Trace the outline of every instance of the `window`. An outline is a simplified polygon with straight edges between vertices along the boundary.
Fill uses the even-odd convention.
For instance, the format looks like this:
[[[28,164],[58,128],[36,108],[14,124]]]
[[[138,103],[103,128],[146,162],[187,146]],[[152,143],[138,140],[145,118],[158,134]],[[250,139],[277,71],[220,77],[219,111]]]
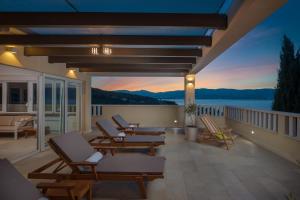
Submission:
[[[50,112],[52,112],[52,95],[53,97],[52,92],[53,92],[52,89],[52,83],[46,83],[45,86],[45,111]]]
[[[37,83],[33,83],[33,111],[37,111]]]
[[[27,83],[23,83],[9,82],[11,83],[7,83],[7,111],[10,112],[27,112],[27,108],[28,90],[28,85]]]

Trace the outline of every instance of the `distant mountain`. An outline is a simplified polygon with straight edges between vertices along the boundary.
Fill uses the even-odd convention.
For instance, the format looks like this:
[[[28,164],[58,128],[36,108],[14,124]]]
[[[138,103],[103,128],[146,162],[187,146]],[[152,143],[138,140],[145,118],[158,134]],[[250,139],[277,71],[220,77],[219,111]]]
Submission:
[[[267,88],[265,89],[245,89],[241,90],[233,89],[206,89],[204,88],[200,89],[195,89],[196,99],[231,99],[264,100],[273,100],[274,94],[274,89]],[[142,96],[155,98],[160,99],[184,99],[184,91],[182,90],[173,91],[161,92],[151,92],[144,90],[134,91],[122,90],[118,90],[114,92],[129,94],[140,95]]]
[[[172,101],[170,101],[160,100],[155,98],[144,96],[133,94],[127,93],[106,91],[94,88],[92,88],[92,104],[115,104],[124,105],[128,104],[135,105],[176,105],[176,103]]]

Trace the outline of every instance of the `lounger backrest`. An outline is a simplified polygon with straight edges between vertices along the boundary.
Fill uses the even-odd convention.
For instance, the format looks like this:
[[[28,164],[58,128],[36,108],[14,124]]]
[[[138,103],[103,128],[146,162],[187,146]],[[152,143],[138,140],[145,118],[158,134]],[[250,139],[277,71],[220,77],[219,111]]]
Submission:
[[[83,137],[80,133],[76,132],[72,132],[60,136],[54,137],[49,140],[49,143],[51,147],[58,155],[66,161],[73,162],[80,162],[85,160],[92,155],[95,151],[91,146]]]
[[[216,132],[220,131],[220,129],[215,122],[211,117],[207,116],[207,119],[212,126],[213,126],[216,131]]]
[[[217,133],[217,130],[213,124],[211,123],[210,122],[207,117],[208,116],[202,116],[201,119],[204,125],[205,125],[209,132],[214,134]]]
[[[4,159],[0,159],[0,199],[3,200],[10,200],[31,199],[38,200],[42,195],[38,189],[34,187],[34,185],[29,182],[25,177],[20,174],[17,170],[8,160]]]
[[[107,136],[111,138],[114,138],[119,136],[117,135],[121,132],[108,120],[104,119],[100,120],[98,120],[97,119],[96,124],[101,131]]]
[[[113,116],[112,117],[112,118],[119,127],[124,128],[129,128],[130,126],[126,120],[121,116],[118,114]]]

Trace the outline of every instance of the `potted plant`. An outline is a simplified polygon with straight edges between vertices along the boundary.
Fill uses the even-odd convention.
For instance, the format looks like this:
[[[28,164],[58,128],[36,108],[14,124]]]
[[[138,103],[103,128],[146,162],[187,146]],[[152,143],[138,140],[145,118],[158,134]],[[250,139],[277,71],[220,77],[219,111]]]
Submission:
[[[185,107],[185,113],[187,114],[188,118],[188,120],[186,120],[186,125],[187,123],[185,130],[185,135],[187,140],[192,141],[196,141],[197,137],[198,129],[196,125],[196,115],[197,105],[195,104],[190,104]]]

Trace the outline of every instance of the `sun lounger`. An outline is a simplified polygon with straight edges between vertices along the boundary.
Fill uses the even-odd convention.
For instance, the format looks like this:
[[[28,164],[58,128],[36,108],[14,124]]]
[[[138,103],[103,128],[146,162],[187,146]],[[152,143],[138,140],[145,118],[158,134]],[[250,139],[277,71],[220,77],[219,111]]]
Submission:
[[[159,178],[163,178],[164,165],[165,161],[165,157],[157,157],[140,154],[121,154],[113,156],[109,155],[103,155],[92,147],[80,134],[74,133],[69,133],[64,135],[52,138],[49,141],[49,145],[56,153],[64,163],[72,169],[72,174],[64,177],[80,179],[102,180],[133,181],[137,182],[143,197],[146,198],[146,191],[144,183],[146,181],[150,181]],[[30,174],[31,177],[37,177],[42,178],[51,176],[51,174],[42,175],[41,171],[48,168],[44,166]],[[58,177],[62,177],[61,173]],[[46,166],[51,166],[51,163]]]
[[[199,118],[201,119],[201,120],[207,129],[209,133],[209,139],[214,139],[225,144],[228,151],[229,147],[228,141],[229,141],[233,144],[234,142],[233,137],[231,133],[232,130],[230,129],[223,129],[219,128],[216,124],[209,116],[205,115]]]
[[[37,184],[37,188],[30,182],[21,175],[17,170],[8,160],[4,159],[0,159],[0,200],[38,200],[57,199],[79,200],[85,195],[87,195],[87,199],[91,200],[91,194],[90,181],[66,181],[50,183],[41,183]],[[38,187],[41,191],[37,189]]]
[[[100,141],[95,145],[99,145],[99,144],[107,146],[122,148],[138,147],[143,148],[148,148],[150,151],[150,155],[155,155],[155,147],[165,144],[163,136],[143,135],[127,135],[123,133],[115,127],[113,125],[110,121],[106,120],[98,120],[96,123],[97,126],[104,135],[105,136],[100,136],[89,141],[94,145],[96,140]]]
[[[118,125],[120,130],[124,131],[125,133],[139,135],[158,135],[165,134],[165,130],[164,128],[148,127],[139,127],[139,124],[137,123],[128,123],[123,117],[118,114],[113,116],[112,117],[113,121]]]

